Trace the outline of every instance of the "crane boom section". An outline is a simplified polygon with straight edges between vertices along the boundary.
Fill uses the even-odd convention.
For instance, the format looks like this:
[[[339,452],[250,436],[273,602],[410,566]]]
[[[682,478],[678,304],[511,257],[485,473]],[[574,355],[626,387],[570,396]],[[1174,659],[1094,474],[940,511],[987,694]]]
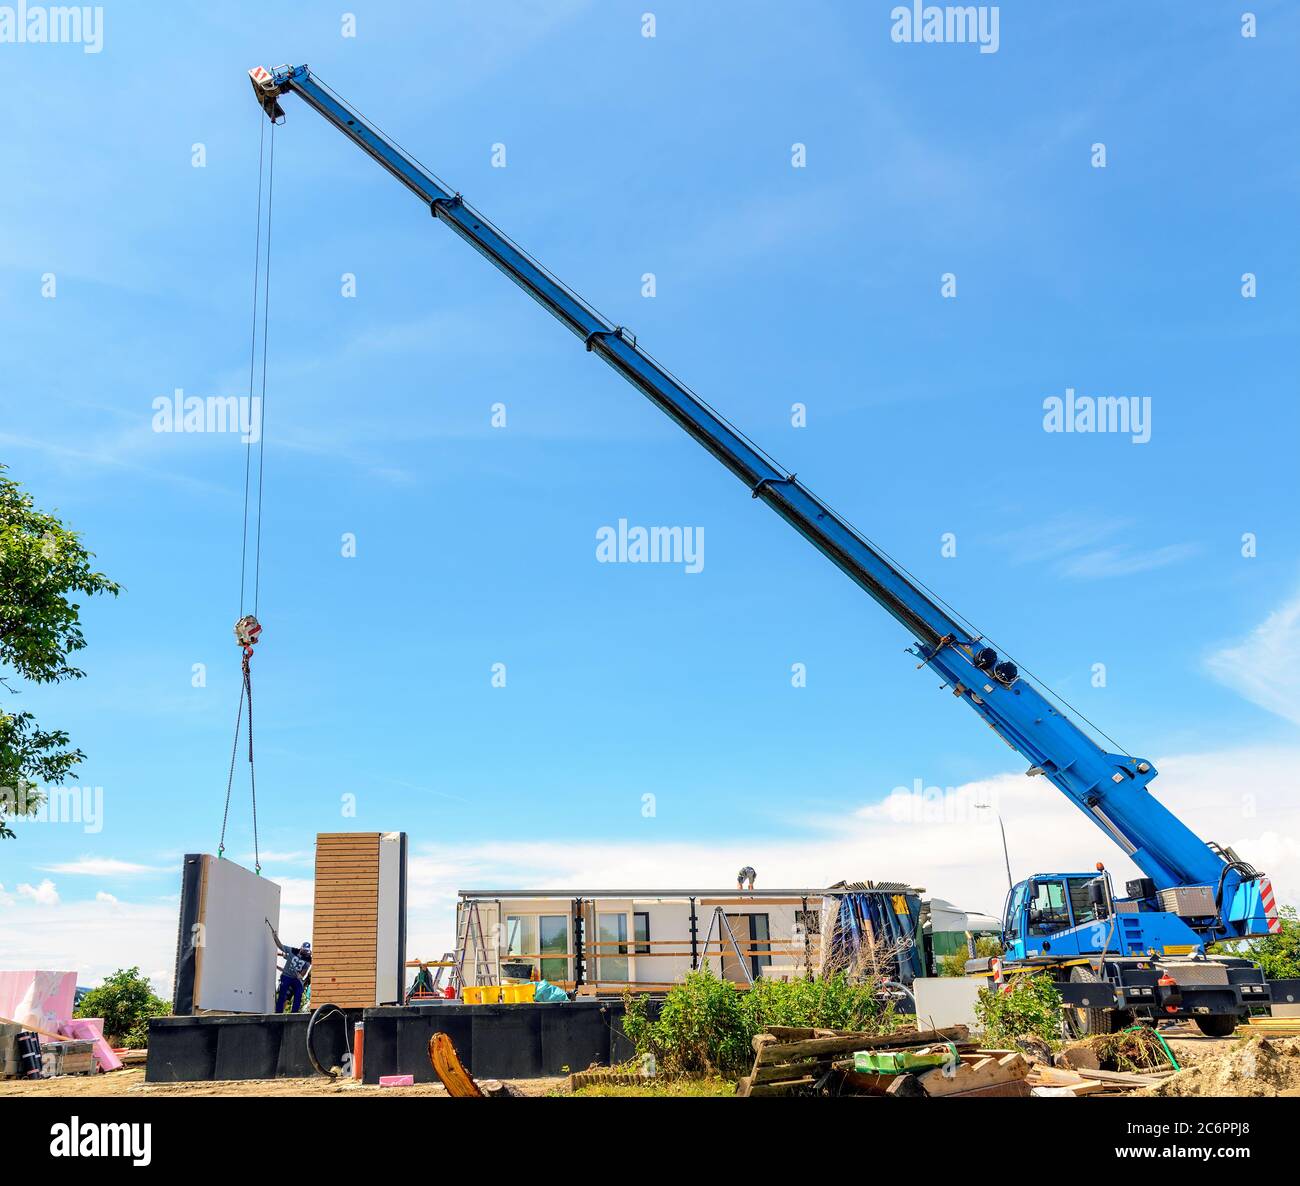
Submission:
[[[1241,879],[1219,855],[1150,794],[1147,785],[1157,774],[1151,761],[1107,751],[967,626],[847,522],[646,353],[627,329],[610,323],[419,162],[346,103],[302,65],[249,71],[260,103],[274,122],[284,118],[277,97],[292,91],[428,205],[431,213],[528,293],[606,363],[628,380],[747,486],[753,496],[770,507],[893,615],[916,638],[914,653],[941,676],[945,687],[976,711],[987,724],[1030,762],[1030,773],[1044,775],[1117,844],[1159,888],[1217,883],[1224,872],[1225,905]]]

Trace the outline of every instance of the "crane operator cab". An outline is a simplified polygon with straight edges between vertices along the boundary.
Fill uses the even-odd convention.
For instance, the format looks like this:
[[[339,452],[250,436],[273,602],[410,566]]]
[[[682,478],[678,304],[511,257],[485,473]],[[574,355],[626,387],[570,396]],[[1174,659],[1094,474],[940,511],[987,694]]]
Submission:
[[[1014,886],[1008,896],[1004,919],[1003,942],[1006,960],[1043,959],[1056,960],[1106,951],[1112,928],[1113,901],[1108,873],[1104,869],[1094,873],[1038,874]]]

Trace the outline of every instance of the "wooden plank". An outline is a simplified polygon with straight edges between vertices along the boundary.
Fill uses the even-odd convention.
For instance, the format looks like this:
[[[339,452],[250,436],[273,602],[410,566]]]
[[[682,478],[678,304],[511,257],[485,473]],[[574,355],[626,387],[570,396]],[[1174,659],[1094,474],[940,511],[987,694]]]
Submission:
[[[831,1059],[821,1059],[773,1065],[756,1065],[750,1079],[754,1085],[818,1077],[831,1067]]]
[[[901,1049],[944,1041],[963,1042],[969,1037],[967,1027],[959,1025],[945,1029],[916,1031],[883,1035],[850,1033],[828,1038],[816,1038],[786,1043],[776,1043],[765,1050],[765,1062],[788,1062],[803,1058],[876,1049]]]
[[[937,1068],[919,1076],[919,1081],[928,1096],[940,1097],[987,1091],[991,1093],[991,1089],[1019,1084],[1024,1089],[1010,1094],[1026,1094],[1027,1086],[1023,1083],[1029,1072],[1029,1061],[1018,1052],[994,1052],[983,1056],[972,1062],[964,1061],[954,1068]]]
[[[816,1082],[812,1077],[787,1082],[756,1084],[750,1084],[749,1097],[768,1096],[786,1096],[809,1088]]]

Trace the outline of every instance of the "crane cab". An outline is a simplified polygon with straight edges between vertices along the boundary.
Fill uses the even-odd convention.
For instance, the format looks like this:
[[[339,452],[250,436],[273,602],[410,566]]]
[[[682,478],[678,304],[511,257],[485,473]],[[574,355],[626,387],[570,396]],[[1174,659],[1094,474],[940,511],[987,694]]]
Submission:
[[[1009,893],[1004,911],[1003,946],[1006,960],[1053,960],[1101,952],[1106,949],[1113,911],[1113,895],[1108,871],[1088,873],[1039,873],[1013,886]]]

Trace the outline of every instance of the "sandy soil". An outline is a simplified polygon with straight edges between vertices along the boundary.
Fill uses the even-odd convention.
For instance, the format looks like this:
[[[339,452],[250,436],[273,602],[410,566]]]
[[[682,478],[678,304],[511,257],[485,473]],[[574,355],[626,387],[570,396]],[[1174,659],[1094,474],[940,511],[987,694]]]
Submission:
[[[363,1085],[350,1080],[330,1081],[324,1078],[226,1081],[174,1084],[146,1084],[143,1068],[127,1068],[112,1073],[80,1076],[64,1076],[57,1079],[29,1081],[11,1080],[0,1081],[0,1097],[11,1096],[91,1097],[174,1096],[324,1097],[329,1096],[359,1098],[393,1096],[427,1096],[446,1097],[446,1090],[439,1084],[422,1084],[401,1088],[384,1088]],[[565,1084],[566,1077],[510,1081],[512,1086],[527,1096],[543,1096]]]
[[[1189,1046],[1194,1039],[1185,1040],[1189,1047],[1185,1058],[1181,1039],[1177,1046],[1171,1042],[1175,1055],[1186,1068],[1158,1086],[1142,1090],[1137,1094],[1170,1097],[1205,1096],[1268,1096],[1300,1094],[1300,1038],[1252,1037],[1246,1040],[1204,1040],[1214,1043],[1197,1053]]]

